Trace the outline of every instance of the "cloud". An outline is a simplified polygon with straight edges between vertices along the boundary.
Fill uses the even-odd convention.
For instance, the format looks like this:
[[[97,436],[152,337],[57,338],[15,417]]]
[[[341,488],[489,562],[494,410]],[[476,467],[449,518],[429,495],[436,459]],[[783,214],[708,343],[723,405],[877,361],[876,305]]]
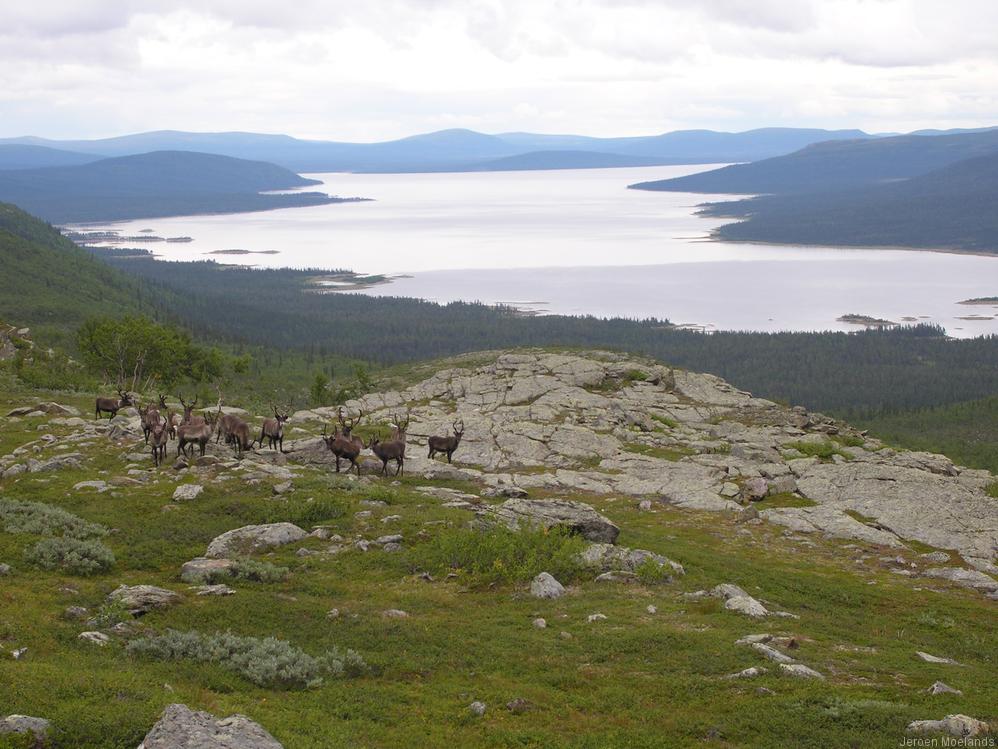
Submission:
[[[654,0],[297,0],[289,4],[266,0],[44,0],[34,3],[0,3],[0,135],[91,136],[165,127],[201,130],[254,129],[313,137],[373,140],[439,127],[464,126],[496,132],[529,129],[597,134],[638,134],[684,127],[744,128],[780,124],[897,130],[909,127],[994,124],[998,118],[998,5],[990,0]]]

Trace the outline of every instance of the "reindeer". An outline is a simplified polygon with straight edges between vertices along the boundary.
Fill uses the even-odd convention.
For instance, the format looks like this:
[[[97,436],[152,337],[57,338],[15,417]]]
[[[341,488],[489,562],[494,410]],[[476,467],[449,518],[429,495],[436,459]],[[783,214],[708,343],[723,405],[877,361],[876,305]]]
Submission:
[[[204,456],[206,452],[206,445],[211,436],[212,430],[202,417],[199,424],[192,421],[185,421],[178,426],[177,431],[178,439],[177,456],[179,457],[182,451],[186,455],[188,455],[188,445],[190,452],[189,457],[193,456],[193,444],[199,445],[200,455]]]
[[[460,444],[464,431],[464,425],[463,420],[453,422],[453,436],[429,436],[428,441],[429,452],[428,458],[433,459],[436,453],[445,453],[449,464],[451,462],[452,456]]]
[[[262,450],[264,436],[268,439],[268,446],[272,449],[277,445],[280,452],[283,453],[284,426],[290,415],[290,408],[283,413],[279,412],[276,406],[271,405],[274,414],[274,418],[268,418],[264,420],[261,430],[259,441]]]
[[[145,442],[148,444],[150,434],[155,426],[160,423],[160,411],[151,404],[147,404],[140,413],[144,437]],[[164,396],[160,393],[159,398],[159,404],[160,408],[166,409]]]
[[[236,420],[231,423],[227,433],[226,442],[231,442],[234,446],[237,456],[241,457],[243,450],[252,450],[255,441],[251,436],[250,425],[237,417],[232,417]]]
[[[124,391],[119,387],[117,391],[119,397],[118,399],[102,397],[96,397],[95,419],[100,419],[103,412],[109,413],[109,420],[114,417],[121,408],[133,405],[132,396],[126,391]]]
[[[196,394],[190,404],[184,401],[182,396],[178,394],[178,398],[184,410],[183,417],[180,423],[182,425],[186,424],[195,426],[208,424],[203,415],[193,413],[193,409],[197,405],[198,397]]]
[[[156,467],[160,466],[165,457],[170,431],[167,419],[162,419],[152,426],[151,431],[152,442],[151,444],[152,456]]]
[[[340,473],[340,460],[345,459],[351,462],[348,470],[355,467],[358,477],[360,474],[360,468],[357,459],[364,448],[363,441],[358,437],[352,435],[352,430],[364,415],[361,410],[355,420],[351,419],[348,424],[343,415],[343,411],[341,407],[338,412],[338,420],[340,424],[340,428],[336,430],[332,436],[328,436],[325,424],[322,437],[327,447],[334,455],[336,459],[336,472]]]
[[[239,424],[244,422],[241,418],[233,414],[224,414],[222,411],[222,401],[220,397],[218,404],[218,410],[214,419],[214,426],[216,437],[216,445],[223,437],[227,445],[232,442],[233,429]]]
[[[405,444],[405,433],[403,428],[397,431],[398,438],[382,442],[379,435],[375,435],[366,446],[383,462],[382,475],[387,475],[387,465],[390,460],[394,460],[397,465],[395,476],[404,475]]]

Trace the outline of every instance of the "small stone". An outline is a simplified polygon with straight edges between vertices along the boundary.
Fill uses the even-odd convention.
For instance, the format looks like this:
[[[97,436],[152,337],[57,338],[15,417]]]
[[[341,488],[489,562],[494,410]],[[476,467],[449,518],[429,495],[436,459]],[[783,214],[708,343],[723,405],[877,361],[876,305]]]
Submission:
[[[530,710],[531,706],[527,700],[521,697],[522,698],[516,698],[507,703],[506,708],[515,715],[522,714]]]
[[[594,623],[594,622],[606,620],[608,617],[601,613],[592,613],[587,618],[588,623]]]
[[[224,584],[214,584],[210,585],[201,585],[195,587],[196,595],[201,596],[227,596],[235,594],[236,591],[232,588]]]
[[[279,496],[287,494],[291,492],[293,487],[291,481],[287,481],[276,484],[272,487],[272,495]]]
[[[203,491],[203,486],[196,484],[184,484],[177,487],[172,496],[173,501],[188,501],[196,499]]]
[[[477,717],[480,717],[484,715],[486,711],[486,703],[479,701],[475,701],[470,704],[468,709],[471,713]]]
[[[391,542],[383,545],[382,549],[387,553],[396,553],[402,551],[402,545],[399,543]]]
[[[79,606],[68,606],[63,613],[63,618],[70,620],[82,620],[86,618],[89,612],[85,607]]]
[[[540,629],[545,629],[547,626],[547,621],[543,618],[535,618],[532,623],[534,627]]]
[[[20,660],[28,651],[28,647],[23,647],[14,650],[10,653],[15,660]]]
[[[639,502],[638,509],[642,511],[650,511],[652,508],[652,502],[646,499]]]
[[[359,511],[354,514],[355,519],[364,519],[372,517],[372,512],[369,510],[365,510],[363,511]]]
[[[823,680],[825,677],[818,672],[803,664],[793,663],[794,664],[780,663],[780,669],[786,673],[798,678],[819,679]]]
[[[396,609],[388,609],[383,612],[383,616],[386,618],[397,619],[403,619],[409,617],[408,613],[402,610]]]
[[[767,672],[767,669],[763,667],[751,667],[735,673],[730,674],[725,678],[732,679],[736,679],[755,678]]]
[[[395,514],[397,515],[388,515],[381,519],[381,522],[384,524],[392,522],[397,522],[401,520],[403,516]]]
[[[12,570],[9,564],[4,563],[0,563],[0,576],[7,576],[11,574]]]
[[[340,617],[340,610],[337,608],[331,608],[327,613],[327,618],[331,619],[335,619]]]
[[[572,634],[566,631],[563,631],[559,632],[559,637],[564,640],[569,640],[573,638]]]
[[[165,608],[181,601],[181,596],[174,591],[150,585],[142,585],[130,586],[122,585],[107,595],[109,600],[120,602],[132,615],[137,616],[144,614],[154,609]]]
[[[917,656],[924,661],[931,663],[951,665],[962,665],[950,658],[935,656],[922,651],[916,651]]]
[[[329,540],[333,534],[330,528],[320,526],[312,530],[309,534],[310,537],[318,538],[321,540]]]
[[[962,690],[955,689],[940,681],[936,681],[927,690],[929,694],[934,695],[947,693],[959,695],[963,694]]]
[[[78,639],[100,646],[106,646],[110,641],[109,636],[99,631],[86,631],[78,634]]]
[[[555,599],[561,597],[565,592],[564,588],[552,575],[547,572],[541,572],[532,580],[530,588],[531,595],[536,598],[547,599]]]
[[[795,660],[772,647],[761,642],[751,643],[751,647],[769,659],[782,665],[787,665],[794,664]]]
[[[658,610],[656,606],[652,604],[649,604],[646,608],[647,613],[652,615],[656,614]]]

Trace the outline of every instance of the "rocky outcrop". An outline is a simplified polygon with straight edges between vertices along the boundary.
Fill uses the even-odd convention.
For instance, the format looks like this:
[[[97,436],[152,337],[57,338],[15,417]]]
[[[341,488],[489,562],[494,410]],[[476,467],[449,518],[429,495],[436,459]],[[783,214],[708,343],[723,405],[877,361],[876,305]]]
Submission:
[[[660,569],[667,569],[671,574],[682,575],[686,573],[682,565],[654,552],[641,549],[634,549],[612,545],[607,543],[595,543],[589,545],[579,556],[579,560],[583,566],[596,570],[602,573],[620,571],[635,573],[644,566],[650,564]]]
[[[531,595],[536,598],[547,599],[552,599],[561,597],[565,593],[565,589],[558,580],[553,577],[550,573],[545,572],[541,572],[532,580],[530,588]]]
[[[49,733],[51,726],[50,721],[40,717],[12,714],[0,719],[0,736],[15,734],[25,736],[31,736],[33,741],[32,746],[40,748],[47,746]]]
[[[563,528],[588,540],[613,544],[619,533],[619,528],[608,519],[598,513],[590,506],[581,502],[569,500],[546,500],[510,499],[497,506],[486,506],[479,511],[479,518],[487,523],[501,523],[515,530],[521,527]]]
[[[233,560],[221,558],[216,559],[203,557],[199,557],[184,563],[181,568],[181,580],[188,583],[203,583],[213,578],[229,576],[233,565]]]
[[[907,728],[908,733],[921,734],[942,733],[954,737],[963,738],[980,736],[989,732],[989,725],[983,721],[961,714],[946,715],[942,720],[921,720],[910,723]]]
[[[211,541],[204,556],[211,558],[227,558],[241,554],[248,554],[300,541],[308,535],[303,529],[291,523],[283,522],[269,524],[245,526],[225,532]]]
[[[170,704],[164,711],[161,717],[145,737],[137,749],[282,749],[282,744],[258,724],[246,717],[238,714],[220,719],[206,712],[193,710],[182,704]]]

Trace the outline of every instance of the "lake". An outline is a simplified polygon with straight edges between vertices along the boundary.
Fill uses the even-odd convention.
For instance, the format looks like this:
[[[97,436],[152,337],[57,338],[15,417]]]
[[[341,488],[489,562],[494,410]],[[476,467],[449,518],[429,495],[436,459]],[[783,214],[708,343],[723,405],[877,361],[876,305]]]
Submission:
[[[635,168],[522,172],[411,174],[310,174],[325,186],[308,188],[345,196],[371,197],[374,201],[238,214],[151,219],[80,228],[87,230],[110,228],[131,236],[148,229],[160,237],[190,236],[192,242],[145,244],[163,260],[205,259],[260,266],[343,268],[361,273],[403,276],[363,294],[413,296],[441,302],[460,300],[510,303],[535,312],[666,318],[677,323],[732,330],[853,330],[857,327],[835,321],[842,314],[853,313],[899,321],[923,320],[942,324],[954,337],[998,333],[998,308],[958,305],[965,298],[998,295],[998,258],[919,251],[846,249],[706,242],[711,230],[725,221],[695,217],[696,204],[727,197],[626,190],[628,183],[698,172],[712,165]],[[213,251],[234,249],[275,254],[211,255]]]

